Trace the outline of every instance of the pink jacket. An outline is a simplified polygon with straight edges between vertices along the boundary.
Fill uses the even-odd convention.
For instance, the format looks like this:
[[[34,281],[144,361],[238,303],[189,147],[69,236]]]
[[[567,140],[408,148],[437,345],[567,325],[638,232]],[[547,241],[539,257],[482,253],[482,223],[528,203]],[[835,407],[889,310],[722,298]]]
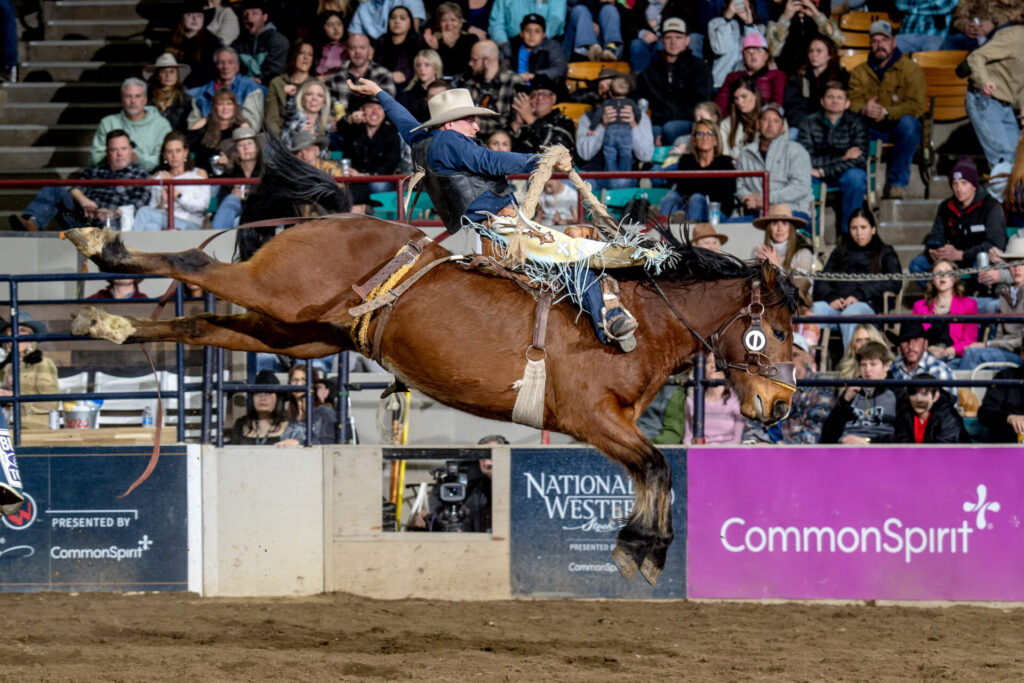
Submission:
[[[949,328],[957,356],[962,356],[966,348],[978,340],[978,324],[950,323]],[[970,314],[978,314],[977,301],[969,297],[961,297],[953,296],[950,308],[949,315]],[[929,305],[926,300],[922,299],[914,303],[912,312],[916,315],[934,315],[934,304]],[[931,325],[927,323],[923,323],[924,330],[929,329]]]

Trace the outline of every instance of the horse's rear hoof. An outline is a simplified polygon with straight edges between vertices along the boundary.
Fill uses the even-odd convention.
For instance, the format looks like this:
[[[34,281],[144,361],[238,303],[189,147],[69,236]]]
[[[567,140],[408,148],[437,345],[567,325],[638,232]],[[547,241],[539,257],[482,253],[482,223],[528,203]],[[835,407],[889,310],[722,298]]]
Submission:
[[[640,570],[641,575],[645,578],[652,587],[656,585],[659,576],[662,570],[661,567],[656,566],[656,560],[652,558],[652,554],[649,553],[644,559],[641,565]]]
[[[80,253],[87,258],[91,258],[101,253],[105,245],[110,241],[116,237],[113,232],[104,228],[92,227],[84,227],[67,230],[63,234],[66,238],[73,243]]]
[[[105,339],[114,343],[123,344],[136,330],[127,318],[110,314],[89,305],[74,315],[71,326],[71,334],[79,336],[90,336],[94,338]]]
[[[624,578],[628,581],[633,580],[640,565],[640,558],[636,550],[620,543],[612,551],[613,560]]]

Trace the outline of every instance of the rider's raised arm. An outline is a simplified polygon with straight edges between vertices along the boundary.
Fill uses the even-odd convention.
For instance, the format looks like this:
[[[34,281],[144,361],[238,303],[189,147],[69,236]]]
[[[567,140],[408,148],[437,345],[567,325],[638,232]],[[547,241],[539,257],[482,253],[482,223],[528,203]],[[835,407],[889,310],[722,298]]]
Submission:
[[[404,142],[411,146],[429,135],[429,131],[425,130],[411,131],[420,124],[405,107],[389,94],[383,90],[376,94],[386,114],[395,125]]]

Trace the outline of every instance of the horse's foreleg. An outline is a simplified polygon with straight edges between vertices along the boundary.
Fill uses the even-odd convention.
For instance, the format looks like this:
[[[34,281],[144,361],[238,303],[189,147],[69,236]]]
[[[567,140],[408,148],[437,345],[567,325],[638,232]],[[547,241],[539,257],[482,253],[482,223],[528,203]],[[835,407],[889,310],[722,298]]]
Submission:
[[[91,306],[80,310],[72,321],[71,334],[86,335],[120,344],[160,341],[216,346],[235,350],[286,354],[298,358],[316,358],[339,352],[352,346],[345,343],[347,336],[334,326],[323,323],[282,323],[259,313],[231,315],[201,314],[166,320],[150,320],[113,315]]]

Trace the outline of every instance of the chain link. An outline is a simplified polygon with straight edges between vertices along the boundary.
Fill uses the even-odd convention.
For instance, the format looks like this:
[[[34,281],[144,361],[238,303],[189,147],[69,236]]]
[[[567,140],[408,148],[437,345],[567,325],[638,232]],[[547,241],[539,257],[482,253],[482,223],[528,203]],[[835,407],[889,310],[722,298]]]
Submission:
[[[932,275],[928,272],[920,273],[896,273],[858,274],[811,272],[792,268],[790,272],[791,277],[825,281],[906,281],[931,279]],[[983,271],[1008,269],[1012,264],[1004,261],[999,263],[983,267],[964,268],[951,271],[946,275],[957,278],[966,275],[975,275]]]

